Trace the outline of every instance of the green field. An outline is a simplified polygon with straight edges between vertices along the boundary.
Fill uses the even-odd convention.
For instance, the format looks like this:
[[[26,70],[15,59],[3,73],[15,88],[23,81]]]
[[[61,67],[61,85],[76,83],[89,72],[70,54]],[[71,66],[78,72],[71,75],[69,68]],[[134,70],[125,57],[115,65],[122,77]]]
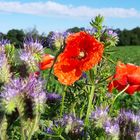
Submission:
[[[125,63],[132,63],[138,65],[140,65],[140,46],[127,46],[123,47],[121,46],[119,47],[115,47],[115,50],[113,54],[112,55],[112,59],[115,61],[120,60]],[[114,51],[114,48],[113,49]]]

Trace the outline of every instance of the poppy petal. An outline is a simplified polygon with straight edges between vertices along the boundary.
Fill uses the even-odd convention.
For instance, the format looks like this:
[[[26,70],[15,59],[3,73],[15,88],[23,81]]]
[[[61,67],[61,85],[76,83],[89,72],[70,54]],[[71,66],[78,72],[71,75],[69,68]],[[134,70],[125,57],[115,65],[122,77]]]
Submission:
[[[66,85],[71,85],[81,77],[82,73],[79,69],[71,69],[69,65],[64,65],[64,61],[63,63],[56,63],[54,67],[54,71],[55,77],[56,75],[58,77],[58,81],[63,84]]]
[[[127,75],[128,78],[128,82],[131,84],[139,85],[140,83],[140,67],[139,67],[134,71],[132,72],[134,73],[128,74],[128,77]]]
[[[45,70],[49,68],[51,68],[52,65],[54,60],[54,56],[53,56],[49,54],[45,54],[42,58],[41,63],[40,61],[39,66],[40,70]]]
[[[132,85],[128,87],[128,88],[125,92],[129,94],[129,95],[133,95],[136,90],[137,92],[140,87],[140,85]]]

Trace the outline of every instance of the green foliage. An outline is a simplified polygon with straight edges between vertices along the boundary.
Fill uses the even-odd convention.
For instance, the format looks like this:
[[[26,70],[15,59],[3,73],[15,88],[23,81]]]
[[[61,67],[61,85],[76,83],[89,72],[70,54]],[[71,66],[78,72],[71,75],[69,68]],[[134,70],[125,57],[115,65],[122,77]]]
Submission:
[[[22,30],[13,29],[9,30],[6,36],[8,40],[9,39],[10,40],[12,44],[14,44],[16,48],[18,48],[22,46],[23,40],[25,36],[24,32],[23,31],[23,30]]]
[[[5,47],[5,52],[8,59],[8,61],[12,66],[13,64],[14,63],[16,58],[15,57],[16,52],[15,54],[16,49],[15,51],[15,46],[11,44],[7,44]]]
[[[95,37],[99,39],[101,36],[101,32],[103,28],[103,24],[102,26],[104,19],[104,17],[100,15],[99,15],[95,17],[95,19],[90,22],[91,26],[97,30],[98,31],[94,34],[95,36]]]
[[[70,28],[66,30],[66,32],[75,33],[80,32],[78,31],[86,30],[84,28],[74,27],[72,28]]]
[[[116,61],[120,60],[125,63],[134,63],[132,64],[140,65],[140,56],[139,58],[140,54],[140,46],[130,46],[122,47],[124,46],[120,46],[118,47],[112,48],[112,52],[111,57],[113,61],[114,59],[114,62],[118,62]]]
[[[117,45],[121,46],[134,45],[140,45],[140,27],[137,27],[131,30],[127,30],[125,29],[123,30],[118,32],[119,38],[119,44]]]
[[[0,123],[0,139],[3,140],[7,140],[7,133],[6,135],[7,131],[7,127],[8,125],[7,120],[5,115],[4,114],[3,118]]]

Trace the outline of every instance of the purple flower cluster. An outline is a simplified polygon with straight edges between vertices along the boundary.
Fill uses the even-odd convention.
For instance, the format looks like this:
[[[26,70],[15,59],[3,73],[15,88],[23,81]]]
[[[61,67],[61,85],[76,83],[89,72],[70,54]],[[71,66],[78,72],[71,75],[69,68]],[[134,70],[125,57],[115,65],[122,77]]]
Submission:
[[[117,119],[118,119],[118,123],[123,123],[125,121],[131,121],[132,122],[140,125],[140,116],[135,114],[131,111],[130,110],[126,111],[123,109],[120,111],[120,113]]]
[[[47,93],[46,98],[47,102],[50,103],[54,103],[60,101],[61,101],[62,97],[61,95],[54,93]]]
[[[119,124],[118,123],[114,121],[109,121],[109,120],[105,122],[103,126],[104,129],[106,133],[112,137],[116,140],[118,139],[119,140],[119,136],[120,132]]]
[[[5,47],[3,47],[7,44],[5,43],[8,43],[8,40],[3,40],[1,41],[0,42],[0,82],[6,82],[7,83],[8,82],[10,77],[11,77],[10,70],[10,66],[9,66],[7,57],[5,51]]]
[[[109,36],[114,37],[118,37],[118,34],[116,32],[111,29],[107,29],[107,31],[106,31]]]
[[[34,76],[30,76],[28,80],[25,88],[26,94],[30,96],[31,98],[32,96],[33,101],[37,104],[43,104],[46,100],[46,94],[43,90],[43,86],[44,82],[40,79],[38,79]]]
[[[97,31],[97,29],[96,28],[93,28],[89,29],[85,29],[85,31],[91,35],[94,35]]]
[[[120,112],[118,117],[111,120],[112,119],[110,119],[105,122],[104,121],[103,127],[106,133],[112,137],[119,140],[119,136],[120,137],[123,139],[125,139],[129,137],[131,139],[137,139],[135,138],[139,137],[140,129],[140,115],[137,115],[135,114],[131,111],[126,111],[122,109]]]
[[[24,42],[24,48],[20,51],[19,52],[19,56],[21,60],[25,62],[25,65],[26,63],[28,67],[29,66],[30,71],[33,72],[37,71],[38,69],[38,63],[40,60],[43,53],[44,53],[42,44],[37,39],[35,40],[32,38],[26,38]]]
[[[0,42],[0,47],[4,47],[9,44],[10,44],[10,41],[7,39],[1,39]]]
[[[105,42],[107,46],[108,45],[109,45],[113,46],[116,45],[119,40],[118,35],[116,32],[117,31],[112,30],[114,29],[108,28],[106,27],[102,32],[101,40]]]
[[[48,40],[48,44],[50,48],[53,48],[54,45],[56,48],[59,48],[64,45],[64,42],[66,38],[70,33],[68,32],[61,32],[63,33],[59,32],[53,32],[49,35]]]
[[[24,97],[24,96],[31,97],[32,100],[37,104],[41,104],[45,102],[46,100],[46,95],[44,91],[43,90],[43,82],[39,79],[34,78],[36,77],[30,76],[28,80],[24,80],[19,78],[13,79],[11,79],[11,81],[3,87],[3,92],[1,94],[2,98],[6,101],[8,102],[9,101],[18,95]]]
[[[62,116],[64,117],[58,120],[54,120],[52,125],[52,122],[45,130],[46,132],[50,134],[55,133],[56,128],[64,128],[64,130],[66,134],[71,136],[72,137],[76,138],[76,137],[78,138],[82,136],[83,136],[84,132],[84,122],[80,119],[77,118],[72,115],[68,114],[70,115],[64,114],[66,115]]]
[[[140,116],[139,114],[135,114],[131,111],[127,111],[123,109],[120,111],[120,114],[117,119],[118,124],[119,124],[121,132],[123,132],[123,135],[125,136],[134,137],[132,138],[136,137],[136,135],[140,133]]]
[[[7,61],[6,54],[2,52],[0,52],[0,69]]]
[[[24,44],[23,44],[25,52],[30,52],[32,54],[38,53],[42,54],[43,52],[43,46],[40,41],[36,39],[35,41],[32,37],[28,38],[30,37],[26,38],[24,41]]]
[[[16,79],[11,79],[9,83],[7,85],[6,83],[4,87],[3,88],[3,92],[2,90],[1,96],[4,100],[8,102],[9,101],[18,95],[23,93],[24,89],[26,85],[26,83],[20,79],[18,78]]]
[[[104,123],[109,119],[108,112],[108,108],[106,107],[107,108],[96,107],[95,112],[94,110],[91,114],[91,117],[90,118],[93,123],[95,123],[95,126],[101,128],[102,128]]]
[[[33,56],[30,52],[29,52],[24,51],[20,52],[20,58],[21,60],[26,62],[31,63],[34,61],[34,57]]]
[[[103,108],[103,109],[99,107],[96,107],[95,111],[92,112],[91,117],[92,119],[97,120],[100,118],[105,117],[105,118],[108,117],[108,108]]]
[[[3,64],[6,63],[7,60],[5,52],[5,45],[9,44],[10,43],[9,40],[5,40],[3,39],[1,40],[0,41],[0,66],[1,68]]]
[[[84,127],[84,122],[80,119],[77,118],[72,115],[64,115],[62,119],[60,121],[61,126],[65,127],[65,132],[70,134],[73,135],[78,136],[83,135]]]

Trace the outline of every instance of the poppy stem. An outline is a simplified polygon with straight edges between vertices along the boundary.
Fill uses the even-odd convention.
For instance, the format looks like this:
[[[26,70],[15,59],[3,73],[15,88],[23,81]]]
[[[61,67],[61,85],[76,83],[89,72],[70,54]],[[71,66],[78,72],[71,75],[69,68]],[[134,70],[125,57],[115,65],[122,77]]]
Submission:
[[[92,106],[92,102],[94,94],[95,86],[96,85],[92,85],[90,95],[89,93],[89,98],[87,111],[85,121],[85,125],[87,128],[89,121],[89,117],[91,112]]]
[[[59,55],[63,50],[63,45],[62,45],[58,52],[57,52],[52,65],[49,72],[48,77],[46,81],[47,84],[46,85],[47,88],[49,81],[51,73],[56,62]]]
[[[62,117],[63,112],[64,108],[64,104],[66,93],[67,86],[66,86],[63,88],[62,99],[60,110],[60,117]]]
[[[118,93],[114,99],[110,108],[110,111],[108,112],[112,112],[113,107],[115,102],[118,97],[128,89],[129,85],[129,83],[123,90]]]

